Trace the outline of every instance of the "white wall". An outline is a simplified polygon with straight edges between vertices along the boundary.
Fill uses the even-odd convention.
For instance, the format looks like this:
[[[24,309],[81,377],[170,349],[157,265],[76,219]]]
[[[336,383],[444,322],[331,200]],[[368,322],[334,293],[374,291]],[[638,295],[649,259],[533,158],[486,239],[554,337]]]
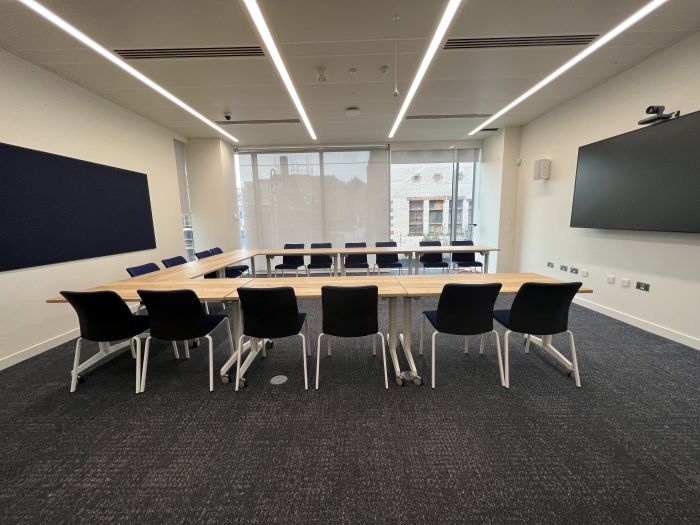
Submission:
[[[230,144],[218,139],[190,139],[187,150],[187,170],[195,248],[197,252],[217,246],[221,247],[224,251],[240,249],[240,222],[237,204],[234,159],[234,149]]]
[[[506,127],[483,141],[479,169],[476,179],[475,198],[475,221],[476,225],[474,237],[474,244],[499,248],[499,252],[491,252],[488,271],[509,272],[515,271],[516,261],[516,237],[515,218],[517,197],[518,167],[516,163],[520,153],[520,128]]]
[[[147,173],[157,244],[157,249],[0,273],[0,370],[15,363],[77,336],[77,319],[68,305],[45,304],[46,299],[57,294],[62,289],[80,289],[127,277],[125,267],[152,261],[160,262],[162,258],[183,252],[180,207],[173,141],[176,135],[56,75],[0,49],[0,142],[26,147],[141,172]]]
[[[590,269],[590,277],[582,280],[596,292],[579,302],[597,310],[648,330],[700,349],[700,235],[571,229],[569,225],[578,147],[582,145],[635,129],[647,106],[663,104],[670,110],[680,109],[684,113],[700,110],[700,32],[686,39],[522,128],[521,154],[523,162],[519,172],[518,197],[518,249],[520,270],[543,273],[559,278],[577,278],[558,271],[560,263]],[[534,181],[531,177],[533,162],[539,158],[550,158],[552,162],[551,181]],[[647,293],[633,289],[635,280],[651,283],[651,291]],[[622,288],[618,282],[622,276],[633,280],[632,288]],[[607,274],[618,276],[615,285],[605,283]],[[546,269],[546,261],[556,262],[556,270]],[[664,179],[659,177],[659,192],[664,191]]]

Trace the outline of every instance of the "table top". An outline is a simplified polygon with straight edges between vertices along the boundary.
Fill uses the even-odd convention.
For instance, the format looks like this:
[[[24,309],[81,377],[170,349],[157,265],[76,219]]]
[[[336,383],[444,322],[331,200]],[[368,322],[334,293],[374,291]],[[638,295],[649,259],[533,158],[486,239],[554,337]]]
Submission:
[[[407,296],[412,297],[439,296],[445,284],[453,283],[468,284],[479,284],[500,282],[502,286],[500,294],[515,294],[525,282],[560,283],[564,281],[534,273],[474,273],[472,274],[416,275],[398,276],[397,280],[405,290]],[[592,293],[591,289],[582,287],[578,293]]]
[[[200,300],[223,301],[233,294],[237,288],[245,285],[254,279],[248,278],[225,279],[198,279],[155,281],[145,281],[129,280],[116,282],[91,288],[86,291],[95,291],[108,290],[115,291],[123,299],[128,302],[137,302],[141,300],[137,292],[138,289],[162,291],[184,289],[193,290]],[[65,297],[59,295],[48,300],[49,303],[66,303]]]
[[[357,286],[374,285],[378,287],[378,293],[380,297],[396,297],[403,296],[407,293],[394,276],[364,276],[362,277],[327,277],[271,278],[254,279],[245,285],[246,287],[255,288],[268,288],[284,286],[292,286],[298,298],[321,298],[321,288],[326,285],[339,286]],[[227,299],[238,299],[237,293],[233,292]]]
[[[164,281],[193,279],[218,270],[244,261],[257,254],[257,250],[234,250],[202,259],[190,262],[169,268],[162,269],[158,271],[133,278],[129,280],[147,281],[149,282],[158,281]]]

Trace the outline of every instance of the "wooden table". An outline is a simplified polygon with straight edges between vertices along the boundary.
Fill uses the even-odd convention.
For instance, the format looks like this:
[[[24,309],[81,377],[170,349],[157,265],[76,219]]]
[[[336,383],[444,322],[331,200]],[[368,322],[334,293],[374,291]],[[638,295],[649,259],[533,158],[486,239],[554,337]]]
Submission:
[[[256,273],[255,262],[255,256],[259,254],[259,250],[235,250],[182,264],[129,279],[149,282],[193,279],[214,272],[218,272],[218,276],[224,278],[224,269],[228,266],[243,262],[248,260],[250,264],[251,273],[254,277]]]
[[[406,292],[403,301],[403,333],[399,335],[405,354],[411,354],[412,306],[412,299],[420,297],[434,297],[440,295],[444,286],[450,283],[475,284],[492,283],[502,283],[500,294],[515,295],[525,282],[558,283],[562,281],[535,273],[495,273],[493,274],[460,274],[425,276],[398,276],[397,280],[402,286]],[[569,371],[573,371],[573,364],[566,358],[551,344],[552,336],[536,337],[532,335],[525,335],[529,341],[541,347],[565,366]],[[592,293],[592,289],[581,287],[578,293]],[[413,377],[417,376],[417,371],[410,369]]]
[[[402,381],[402,374],[398,360],[397,351],[398,332],[397,327],[397,306],[398,298],[404,296],[406,292],[394,276],[365,276],[361,277],[312,277],[273,279],[254,279],[246,284],[245,288],[270,288],[282,286],[289,286],[293,288],[298,299],[321,299],[321,288],[326,285],[341,286],[359,286],[372,285],[377,286],[379,297],[388,301],[389,311],[388,346],[397,381]],[[250,347],[252,349],[241,366],[241,378],[261,351],[264,355],[265,344],[259,345],[257,340],[252,340]],[[230,368],[235,364],[236,360],[233,355],[220,370],[221,378],[228,378]],[[233,305],[234,311],[240,308],[237,292],[233,292],[227,299],[236,301]],[[412,370],[416,370],[409,350],[404,347],[404,352]],[[241,315],[239,310],[235,315],[236,323],[240,321]],[[235,333],[241,333],[238,327]]]

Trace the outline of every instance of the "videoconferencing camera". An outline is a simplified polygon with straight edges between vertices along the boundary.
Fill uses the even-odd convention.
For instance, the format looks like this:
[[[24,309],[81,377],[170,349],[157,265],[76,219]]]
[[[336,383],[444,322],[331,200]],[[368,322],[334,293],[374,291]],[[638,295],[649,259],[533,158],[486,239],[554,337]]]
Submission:
[[[680,115],[680,111],[669,113],[664,113],[665,106],[648,106],[645,111],[647,115],[652,115],[654,116],[643,119],[638,122],[639,125],[645,125],[654,124],[665,121]]]

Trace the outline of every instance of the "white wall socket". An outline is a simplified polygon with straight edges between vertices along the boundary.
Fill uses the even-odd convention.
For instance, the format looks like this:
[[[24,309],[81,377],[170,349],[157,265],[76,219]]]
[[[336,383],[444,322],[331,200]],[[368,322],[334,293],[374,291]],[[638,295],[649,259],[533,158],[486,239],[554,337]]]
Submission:
[[[614,284],[615,282],[615,276],[613,275],[608,275],[607,278],[607,282],[611,284]]]
[[[622,287],[629,287],[630,285],[630,279],[626,278],[621,278],[620,282]]]
[[[588,269],[582,269],[581,272],[582,277],[587,277],[589,276],[589,272]]]

